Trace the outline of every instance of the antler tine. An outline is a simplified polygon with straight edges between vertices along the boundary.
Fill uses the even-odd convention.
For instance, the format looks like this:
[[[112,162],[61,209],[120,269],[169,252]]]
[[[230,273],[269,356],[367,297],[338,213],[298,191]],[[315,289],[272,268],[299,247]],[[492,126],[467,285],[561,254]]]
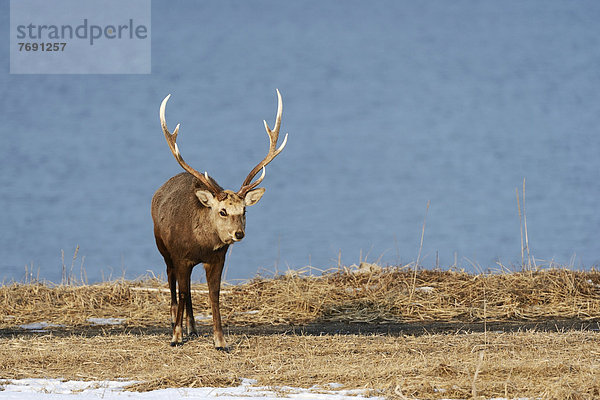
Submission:
[[[278,106],[275,124],[273,130],[270,129],[265,119],[264,122],[265,129],[269,137],[269,150],[265,158],[254,167],[243,182],[242,186],[238,192],[238,194],[244,194],[258,185],[264,179],[265,173],[264,167],[270,163],[284,148],[287,142],[288,135],[287,132],[281,145],[277,149],[277,145],[282,116],[282,108],[283,108],[281,95],[278,89],[276,89],[278,100]],[[261,177],[251,184],[252,181],[255,176],[262,168],[263,171]]]
[[[266,172],[266,170],[264,166],[263,165],[261,176],[255,181],[250,184],[246,185],[243,185],[237,193],[241,196],[258,186],[263,180],[265,176]]]
[[[161,125],[164,134],[170,149],[176,159],[181,166],[185,170],[201,181],[209,190],[215,194],[219,193],[220,189],[214,185],[206,172],[202,174],[187,164],[183,159],[178,148],[176,141],[180,126],[180,124],[177,125],[173,133],[169,132],[166,121],[165,114],[166,105],[171,95],[170,93],[163,100],[161,104],[159,113]]]
[[[274,137],[273,138],[274,144],[276,144],[278,139],[279,131],[281,125],[282,111],[282,98],[280,93],[278,89],[276,89],[276,91],[278,99],[278,106],[275,125],[273,131],[270,130],[265,119],[264,121],[265,127],[270,138],[271,138],[271,134],[270,132],[274,133]]]

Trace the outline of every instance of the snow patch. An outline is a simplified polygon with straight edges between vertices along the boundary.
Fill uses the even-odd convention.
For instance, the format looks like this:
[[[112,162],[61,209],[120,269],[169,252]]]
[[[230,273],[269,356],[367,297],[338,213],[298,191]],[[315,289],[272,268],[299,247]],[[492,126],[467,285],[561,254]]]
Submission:
[[[198,314],[193,318],[197,321],[207,321],[212,320],[212,316],[211,315],[203,314]]]
[[[19,328],[27,330],[31,330],[33,332],[47,332],[46,328],[59,327],[64,327],[64,325],[48,323],[49,322],[41,321],[43,322],[38,322],[34,323],[19,325]]]
[[[88,318],[87,321],[94,325],[119,325],[123,324],[126,320],[125,318]]]
[[[358,400],[366,398],[364,390],[326,390],[319,388],[304,389],[288,387],[254,387],[257,381],[249,379],[243,379],[240,386],[227,388],[174,388],[164,389],[147,392],[131,392],[123,390],[126,386],[136,382],[128,381],[63,381],[56,379],[21,379],[0,381],[0,398],[24,400],[36,399],[63,400],[73,399],[73,395],[77,395],[77,400],[105,399],[109,400],[118,399],[148,400],[193,398],[202,399],[237,400],[246,399],[279,400],[283,397],[291,399],[334,400]],[[340,388],[337,383],[327,385],[331,388]],[[374,400],[384,400],[380,397],[368,397]]]

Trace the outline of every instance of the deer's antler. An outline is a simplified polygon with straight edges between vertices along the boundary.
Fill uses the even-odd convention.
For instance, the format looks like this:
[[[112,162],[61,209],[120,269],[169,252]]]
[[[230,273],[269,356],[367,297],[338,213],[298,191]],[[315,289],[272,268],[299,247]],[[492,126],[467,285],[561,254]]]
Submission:
[[[282,100],[281,95],[278,89],[276,89],[278,100],[278,107],[275,125],[272,131],[265,120],[264,123],[266,131],[269,137],[270,144],[268,153],[265,158],[254,167],[243,182],[241,187],[237,193],[242,197],[249,191],[253,189],[261,183],[265,176],[265,166],[269,164],[284,148],[287,142],[288,133],[287,132],[282,143],[277,149],[277,146],[279,131],[281,125],[282,109]],[[262,168],[262,174],[256,181],[252,182],[253,179]]]
[[[220,188],[214,185],[206,172],[202,174],[187,164],[183,159],[179,151],[176,141],[180,125],[178,123],[172,134],[169,132],[165,117],[165,111],[166,105],[171,95],[169,94],[163,100],[160,107],[160,120],[162,129],[170,149],[172,153],[178,162],[183,168],[185,170],[197,178],[215,195],[221,192]]]

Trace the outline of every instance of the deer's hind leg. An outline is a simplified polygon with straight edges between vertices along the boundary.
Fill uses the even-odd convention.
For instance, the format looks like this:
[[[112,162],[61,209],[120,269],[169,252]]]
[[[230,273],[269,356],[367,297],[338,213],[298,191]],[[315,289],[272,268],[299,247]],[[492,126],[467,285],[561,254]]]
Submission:
[[[167,272],[168,282],[170,290],[171,300],[170,312],[171,318],[171,324],[172,328],[174,328],[176,320],[178,306],[177,295],[177,279],[174,268],[171,261],[171,263],[167,263]]]
[[[173,328],[173,335],[171,343],[171,346],[183,345],[183,322],[184,310],[188,302],[190,295],[190,281],[191,271],[193,266],[188,265],[185,263],[181,263],[177,265],[176,264],[175,273],[178,289],[178,298],[175,321]]]
[[[163,257],[166,265],[168,283],[170,291],[171,299],[170,313],[171,317],[171,325],[174,329],[176,318],[178,305],[177,296],[177,279],[173,262],[171,256],[166,247],[159,236],[155,231],[155,236],[157,247],[159,251]]]
[[[189,289],[188,295],[186,301],[186,318],[187,334],[190,336],[198,336],[196,328],[195,319],[193,313],[192,301],[191,290],[191,269],[190,272],[187,276],[187,285]]]

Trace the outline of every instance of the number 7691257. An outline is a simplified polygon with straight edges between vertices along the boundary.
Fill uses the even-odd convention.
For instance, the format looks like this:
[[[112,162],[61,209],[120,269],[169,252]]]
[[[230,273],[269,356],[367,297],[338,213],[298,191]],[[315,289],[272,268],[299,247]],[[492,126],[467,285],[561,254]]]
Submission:
[[[18,43],[19,47],[19,51],[64,51],[67,43],[65,42],[43,42],[39,43],[35,42],[31,43],[27,42]]]

